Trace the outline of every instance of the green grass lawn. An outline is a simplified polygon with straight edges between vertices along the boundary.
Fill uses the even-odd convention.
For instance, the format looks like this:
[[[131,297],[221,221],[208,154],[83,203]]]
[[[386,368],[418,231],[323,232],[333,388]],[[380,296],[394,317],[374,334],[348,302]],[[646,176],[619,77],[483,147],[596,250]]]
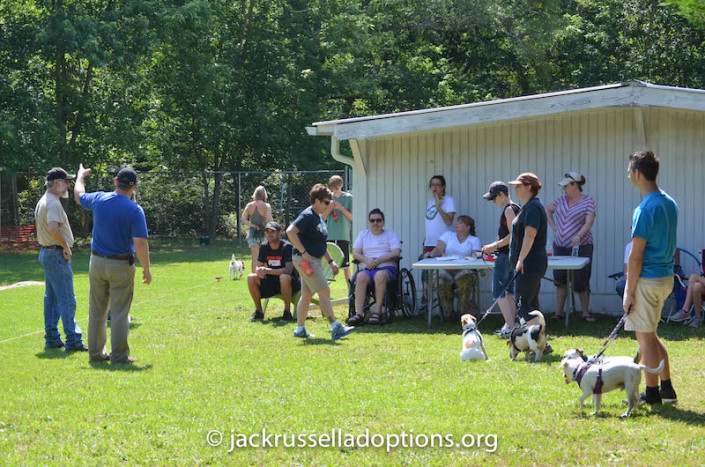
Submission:
[[[89,364],[87,354],[43,349],[42,287],[34,286],[0,290],[0,464],[315,464],[515,464],[702,464],[705,452],[705,367],[703,330],[664,324],[659,331],[669,349],[679,407],[638,408],[629,420],[621,420],[623,391],[605,394],[599,416],[591,416],[592,406],[579,410],[577,385],[565,386],[559,366],[560,354],[570,346],[596,352],[617,321],[609,319],[590,326],[577,320],[568,332],[549,324],[549,339],[556,351],[539,363],[510,362],[505,342],[491,334],[501,324],[495,316],[481,324],[491,361],[467,363],[459,361],[461,342],[459,323],[436,324],[429,332],[423,317],[378,327],[364,327],[341,341],[331,342],[328,323],[317,312],[306,327],[319,338],[302,340],[292,338],[294,324],[281,324],[282,301],[272,301],[264,323],[250,323],[246,318],[253,312],[245,280],[227,281],[230,253],[248,261],[248,251],[223,241],[207,247],[161,241],[152,251],[154,281],[149,287],[136,283],[130,343],[132,355],[139,359],[136,365]],[[230,440],[263,432],[289,436],[337,433],[344,436],[373,435],[391,436],[413,435],[419,444],[425,435],[453,436],[454,443],[485,435],[480,447],[423,448],[325,447],[236,448],[230,453]],[[0,254],[0,284],[44,279],[35,253]],[[86,330],[88,309],[88,251],[76,251],[74,265],[78,323]],[[637,346],[632,333],[622,332],[607,355],[633,355]],[[224,436],[221,446],[209,446],[206,436],[215,429]],[[345,296],[342,276],[333,287],[333,298]],[[346,317],[346,306],[335,309],[340,319]]]

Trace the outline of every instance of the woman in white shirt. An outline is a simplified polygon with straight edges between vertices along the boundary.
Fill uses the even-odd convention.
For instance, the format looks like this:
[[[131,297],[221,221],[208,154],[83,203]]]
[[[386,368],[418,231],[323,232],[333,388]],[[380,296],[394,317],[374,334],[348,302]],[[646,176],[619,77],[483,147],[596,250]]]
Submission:
[[[455,312],[453,302],[457,291],[459,314],[476,314],[478,309],[476,303],[471,299],[475,281],[475,276],[472,270],[441,270],[439,276],[439,282],[438,295],[444,312],[448,315]],[[455,232],[447,232],[441,235],[430,255],[434,257],[441,256],[457,256],[461,257],[472,256],[477,252],[481,252],[482,246],[480,240],[475,234],[475,222],[470,216],[460,215],[456,223]]]
[[[446,181],[443,175],[435,175],[430,178],[429,187],[432,197],[427,204],[427,209],[425,213],[425,234],[423,246],[423,256],[426,257],[434,250],[441,235],[447,232],[452,232],[452,226],[456,210],[453,197],[446,193]],[[424,270],[422,274],[423,291],[422,308],[426,306],[428,271]]]

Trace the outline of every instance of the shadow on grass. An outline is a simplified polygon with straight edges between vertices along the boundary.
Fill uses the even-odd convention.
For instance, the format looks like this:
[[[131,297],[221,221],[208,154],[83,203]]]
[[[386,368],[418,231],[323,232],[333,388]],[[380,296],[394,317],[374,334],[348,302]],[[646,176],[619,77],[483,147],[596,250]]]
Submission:
[[[92,369],[108,371],[136,372],[148,371],[152,369],[153,365],[151,364],[140,366],[133,363],[118,363],[114,364],[106,361],[107,362],[90,362],[89,364]]]
[[[547,322],[547,327],[549,334],[557,337],[574,336],[603,337],[606,339],[614,329],[622,316],[612,316],[596,315],[597,321],[594,323],[587,323],[580,319],[580,313],[571,315],[570,326],[566,330],[563,323]],[[660,338],[672,341],[683,341],[702,337],[696,328],[690,328],[682,324],[666,323],[660,323],[657,332]],[[633,338],[635,337],[633,331],[625,331],[623,326],[618,333],[616,337],[622,337],[627,336]]]
[[[705,414],[696,412],[689,410],[684,410],[680,409],[675,406],[664,405],[659,409],[655,409],[654,412],[656,412],[662,417],[671,420],[686,423],[690,425],[699,426],[705,425]]]
[[[36,353],[35,356],[40,359],[65,359],[75,352],[71,352],[67,353],[64,349],[59,349],[53,348],[55,349],[46,349],[41,352]]]
[[[304,345],[335,345],[341,340],[335,341],[330,338],[314,337],[313,337],[312,338],[302,339]]]

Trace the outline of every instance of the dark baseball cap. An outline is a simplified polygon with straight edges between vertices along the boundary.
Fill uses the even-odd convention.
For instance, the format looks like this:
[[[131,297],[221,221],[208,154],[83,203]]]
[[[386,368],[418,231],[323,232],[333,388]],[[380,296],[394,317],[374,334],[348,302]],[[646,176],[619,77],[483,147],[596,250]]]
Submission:
[[[487,200],[493,200],[498,194],[503,193],[508,196],[509,190],[508,185],[501,181],[494,181],[490,186],[487,193],[483,194],[483,198]]]
[[[281,231],[282,229],[280,225],[280,224],[275,221],[271,221],[265,225],[265,230],[268,230]]]
[[[47,172],[46,181],[50,181],[62,179],[71,180],[75,179],[75,176],[67,173],[63,168],[56,167],[51,169]]]
[[[116,178],[118,183],[132,186],[137,184],[137,173],[132,168],[126,167],[128,168],[122,168],[118,173]]]

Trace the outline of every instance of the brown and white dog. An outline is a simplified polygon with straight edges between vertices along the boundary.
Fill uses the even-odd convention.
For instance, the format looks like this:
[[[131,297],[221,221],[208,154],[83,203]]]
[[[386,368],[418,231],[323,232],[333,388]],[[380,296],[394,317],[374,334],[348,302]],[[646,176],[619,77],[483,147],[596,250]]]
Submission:
[[[229,266],[229,276],[231,280],[238,279],[244,274],[245,266],[244,262],[236,259],[233,253]]]
[[[585,361],[581,349],[567,349],[561,362],[561,366],[566,384],[576,381],[579,387],[583,392],[579,398],[581,410],[585,407],[584,401],[592,394],[595,410],[592,415],[596,414],[600,410],[602,394],[617,389],[624,389],[627,394],[628,409],[621,417],[629,417],[632,409],[638,405],[639,393],[639,386],[641,382],[641,370],[653,373],[660,373],[664,366],[665,360],[661,360],[659,367],[653,368],[638,364],[630,357],[607,357],[593,361]]]
[[[466,314],[461,317],[461,323],[463,330],[463,339],[462,350],[460,354],[460,359],[463,361],[487,360],[488,356],[484,344],[483,338],[476,326],[477,320],[475,317],[469,314]]]
[[[539,318],[540,324],[518,326],[513,329],[507,342],[510,348],[510,357],[513,362],[521,352],[526,352],[525,361],[528,361],[531,353],[533,352],[535,356],[535,362],[540,361],[542,357],[547,344],[546,327],[544,316],[540,311],[536,310],[528,314]]]

